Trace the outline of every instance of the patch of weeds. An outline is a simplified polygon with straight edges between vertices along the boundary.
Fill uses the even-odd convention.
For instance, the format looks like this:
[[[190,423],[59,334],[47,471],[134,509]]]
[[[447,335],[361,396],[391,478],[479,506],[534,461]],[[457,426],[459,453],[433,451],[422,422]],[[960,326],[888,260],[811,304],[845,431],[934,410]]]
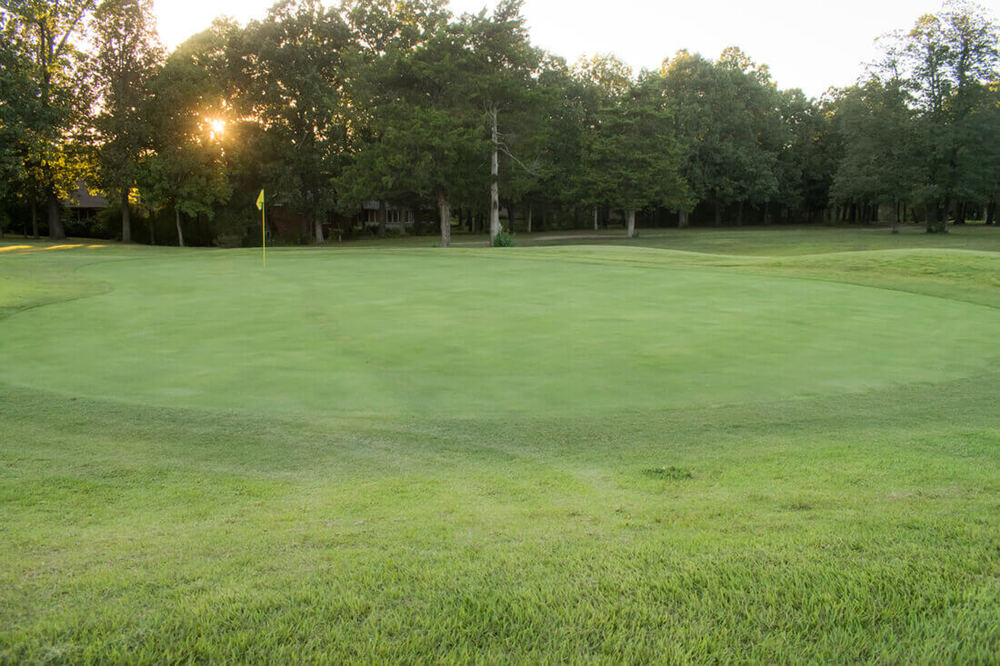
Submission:
[[[691,471],[674,466],[668,466],[657,468],[649,468],[642,471],[643,475],[658,480],[679,480],[692,479],[693,475]]]

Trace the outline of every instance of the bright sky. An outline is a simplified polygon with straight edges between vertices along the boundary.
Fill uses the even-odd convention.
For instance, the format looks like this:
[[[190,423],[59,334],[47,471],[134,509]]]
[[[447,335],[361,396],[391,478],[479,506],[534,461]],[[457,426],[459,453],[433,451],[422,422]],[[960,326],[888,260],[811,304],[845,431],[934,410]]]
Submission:
[[[808,95],[818,96],[831,85],[851,85],[863,71],[863,64],[875,58],[874,38],[891,30],[910,27],[919,15],[940,9],[940,0],[695,0],[683,3],[666,0],[525,0],[524,11],[534,43],[574,63],[581,55],[612,52],[636,68],[658,68],[662,60],[682,48],[715,59],[726,46],[738,45],[758,63],[767,63],[781,88],[802,88]],[[243,22],[264,16],[274,0],[154,0],[161,37],[169,49],[209,26],[214,17],[225,14]],[[454,13],[473,12],[495,5],[495,0],[450,0]],[[1000,0],[979,0],[995,17],[1000,15]]]

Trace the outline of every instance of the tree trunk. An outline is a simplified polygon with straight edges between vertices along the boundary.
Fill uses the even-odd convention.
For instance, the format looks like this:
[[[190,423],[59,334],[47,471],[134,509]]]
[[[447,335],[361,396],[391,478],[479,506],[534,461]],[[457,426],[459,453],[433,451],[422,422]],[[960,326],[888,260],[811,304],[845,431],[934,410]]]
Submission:
[[[954,224],[965,224],[967,215],[967,205],[964,203],[959,203],[956,207],[956,215],[955,219]]]
[[[926,233],[947,233],[947,224],[946,220],[942,219],[941,211],[937,203],[931,203],[926,205],[925,216],[926,214]]]
[[[49,234],[50,240],[65,240],[66,234],[61,219],[61,206],[54,192],[50,191],[47,196],[47,213],[49,228]]]
[[[742,226],[744,219],[744,202],[740,201],[738,205],[737,226]]]
[[[720,201],[716,199],[715,204],[714,226],[721,226],[722,222],[722,216],[723,212],[722,209],[722,205]]]
[[[130,214],[128,196],[128,189],[123,188],[120,196],[121,212],[122,234],[122,243],[132,243],[131,235]]]
[[[595,206],[593,209],[593,225],[594,231],[599,231],[599,219],[598,208]]]
[[[314,229],[315,241],[317,245],[323,245],[325,241],[323,232],[322,223],[318,215],[314,215]]]
[[[678,228],[687,228],[689,225],[689,212],[684,210],[680,210],[678,214]]]
[[[491,196],[490,219],[490,245],[493,245],[496,237],[501,231],[499,219],[499,193],[498,174],[499,168],[498,147],[499,143],[498,130],[498,110],[495,106],[491,111],[491,137],[492,143],[491,166],[491,183],[490,190]]]
[[[151,217],[147,222],[147,227],[149,231],[150,243],[152,245],[156,245],[155,228],[155,222]]]
[[[510,234],[514,234],[516,230],[515,229],[515,223],[516,211],[515,207],[513,203],[508,202],[506,207],[508,214],[508,228]]]
[[[987,206],[986,213],[986,224],[991,225],[995,224],[996,218],[996,209],[997,205],[995,201],[991,201]]]
[[[627,237],[631,239],[634,235],[635,225],[635,210],[626,210]]]
[[[386,235],[387,217],[387,210],[384,201],[379,200],[378,217],[378,236],[383,239]]]
[[[31,206],[31,214],[32,236],[37,241],[40,237],[39,233],[37,204],[34,199],[32,199]]]
[[[449,201],[443,192],[439,192],[437,196],[437,201],[439,210],[440,222],[441,246],[445,248],[450,247],[451,233],[451,213]]]
[[[771,225],[770,212],[770,207],[769,202],[765,202],[764,206],[763,221],[764,225]]]
[[[533,230],[533,212],[531,204],[529,204],[527,214],[527,232],[530,234]]]
[[[185,247],[184,240],[181,224],[179,209],[175,207],[175,221],[177,233],[179,247]]]

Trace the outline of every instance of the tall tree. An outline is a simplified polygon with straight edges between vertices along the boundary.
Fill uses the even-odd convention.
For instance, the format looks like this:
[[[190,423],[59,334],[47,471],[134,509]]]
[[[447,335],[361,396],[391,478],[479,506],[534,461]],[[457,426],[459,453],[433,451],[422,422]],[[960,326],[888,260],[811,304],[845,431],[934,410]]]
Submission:
[[[589,166],[595,173],[594,184],[601,200],[624,211],[628,238],[634,236],[636,211],[653,206],[678,210],[690,208],[691,191],[680,172],[684,150],[674,137],[672,116],[659,105],[659,96],[654,84],[647,82],[636,86],[619,100],[618,104],[604,113],[602,123],[597,129],[591,150],[592,156]]]
[[[336,9],[324,7],[320,0],[283,0],[272,7],[265,21],[251,23],[231,45],[238,114],[256,119],[263,132],[265,171],[272,190],[309,221],[314,242],[324,243],[323,223],[327,213],[334,208],[337,196],[330,184],[343,166],[350,128],[349,101],[344,94],[348,77],[345,62],[354,46],[349,28]]]
[[[517,129],[513,127],[506,131],[502,115],[512,109],[523,108],[528,102],[541,59],[541,53],[531,46],[522,12],[523,0],[501,0],[490,17],[483,12],[477,15],[463,17],[466,37],[466,48],[472,53],[471,64],[473,69],[467,74],[475,80],[474,95],[484,111],[490,139],[490,237],[492,245],[501,230],[499,212],[499,169],[501,151],[514,156],[503,136]]]
[[[27,175],[24,157],[30,137],[25,122],[24,113],[31,97],[33,88],[28,72],[29,64],[14,43],[5,40],[0,43],[0,202],[10,206],[16,198],[19,190],[26,184]],[[10,18],[6,13],[0,12],[0,34],[8,35],[5,24]]]
[[[526,90],[523,103],[512,107],[503,115],[509,130],[500,134],[501,158],[507,167],[500,169],[500,192],[504,193],[512,232],[517,210],[523,210],[529,232],[533,226],[534,204],[576,207],[570,186],[580,161],[579,154],[582,118],[578,113],[576,83],[563,59],[545,53],[540,63],[537,77],[530,88]]]
[[[946,219],[952,207],[973,198],[982,199],[984,179],[978,174],[976,155],[982,150],[980,124],[985,116],[976,113],[988,91],[988,85],[1000,78],[1000,31],[996,19],[987,14],[983,8],[965,0],[948,0],[940,13],[921,16],[911,30],[894,34],[885,39],[885,57],[879,68],[882,78],[903,80],[913,95],[920,130],[925,139],[922,163],[924,179],[917,195],[927,204],[927,232],[938,233],[947,232]]]
[[[38,182],[46,203],[50,237],[55,240],[65,238],[59,198],[68,196],[87,169],[86,150],[80,136],[90,104],[90,89],[86,71],[86,57],[76,44],[94,4],[93,0],[3,0],[0,5],[3,11],[3,33],[0,38],[17,50],[34,94],[18,98],[24,103],[20,115],[28,138],[25,142],[24,166],[30,178]]]
[[[162,60],[162,49],[158,43],[150,0],[104,0],[94,14],[94,36],[96,44],[95,68],[100,96],[101,110],[95,121],[101,140],[98,159],[101,182],[105,191],[117,193],[121,208],[122,242],[131,242],[130,208],[129,196],[139,176],[140,159],[151,143],[152,131],[148,116],[149,80]]]
[[[455,201],[487,181],[470,168],[486,151],[482,128],[482,111],[472,98],[475,82],[468,75],[474,63],[462,24],[439,23],[418,44],[405,48],[388,48],[369,75],[367,93],[371,109],[369,136],[357,146],[350,166],[335,182],[350,204],[356,205],[369,198],[401,198],[412,195],[432,202],[438,208],[442,247],[450,245],[452,211]]]
[[[808,98],[798,89],[781,92],[780,99],[781,116],[786,131],[787,143],[779,148],[777,169],[778,189],[774,202],[783,207],[785,215],[802,214],[808,221],[827,211],[830,205],[829,191],[842,153],[841,137],[835,132],[831,120],[833,112],[827,97],[816,100]],[[765,222],[770,221],[765,214]]]
[[[836,116],[838,129],[844,136],[845,154],[836,173],[831,192],[832,198],[840,204],[893,205],[898,210],[902,203],[909,200],[919,186],[922,173],[919,167],[919,148],[913,111],[908,104],[909,96],[899,80],[885,82],[873,77],[861,85],[847,90],[841,97]]]
[[[156,208],[173,207],[179,246],[185,244],[181,217],[213,219],[218,206],[229,201],[233,188],[228,159],[232,151],[241,143],[232,137],[240,131],[227,101],[223,83],[226,76],[226,46],[228,35],[236,26],[218,21],[211,29],[194,36],[178,47],[149,81],[150,94],[145,103],[143,114],[151,126],[153,151],[139,175],[142,192]]]
[[[744,202],[764,203],[777,194],[777,186],[775,140],[767,140],[775,131],[772,123],[778,121],[776,92],[766,67],[756,65],[737,48],[725,50],[717,63],[713,63],[696,54],[680,51],[660,69],[661,93],[674,115],[677,134],[685,149],[686,160],[682,172],[697,200],[712,202],[715,208],[715,224],[721,224],[724,209],[731,204],[739,204],[741,213]]]

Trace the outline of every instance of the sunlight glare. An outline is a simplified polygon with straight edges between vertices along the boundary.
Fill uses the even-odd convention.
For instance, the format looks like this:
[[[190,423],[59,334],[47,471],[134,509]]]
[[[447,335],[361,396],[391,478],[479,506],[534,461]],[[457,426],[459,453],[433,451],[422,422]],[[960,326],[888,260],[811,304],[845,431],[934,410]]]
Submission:
[[[210,132],[210,138],[215,139],[221,139],[225,133],[226,125],[226,121],[222,119],[207,119]]]

